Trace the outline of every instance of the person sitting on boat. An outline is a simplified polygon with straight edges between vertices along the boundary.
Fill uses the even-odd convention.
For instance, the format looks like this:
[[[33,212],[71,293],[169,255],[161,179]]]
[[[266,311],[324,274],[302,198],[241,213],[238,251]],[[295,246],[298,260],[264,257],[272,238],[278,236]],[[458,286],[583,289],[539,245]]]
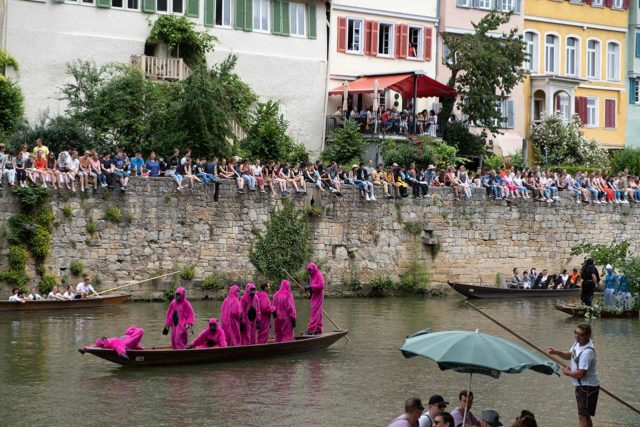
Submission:
[[[570,277],[566,269],[563,269],[563,270],[560,276],[559,276],[561,280],[562,288],[568,288]]]
[[[257,321],[257,344],[264,344],[268,342],[271,326],[271,315],[275,312],[275,308],[271,303],[268,293],[270,289],[269,283],[265,282],[260,285],[260,290],[257,295],[259,310],[259,317]]]
[[[126,352],[128,350],[142,350],[144,349],[140,344],[144,334],[144,329],[131,326],[127,330],[123,336],[110,338],[103,337],[96,340],[96,347],[115,350],[118,355],[124,359],[128,359]]]
[[[618,286],[616,291],[617,295],[620,295],[623,305],[624,309],[626,310],[630,309],[631,305],[631,295],[628,282],[625,274],[623,272],[619,278]]]
[[[604,304],[605,308],[612,308],[615,304],[615,294],[618,287],[618,277],[615,273],[611,264],[607,264],[605,268],[606,273],[604,279],[605,286],[604,291]]]
[[[196,348],[196,349],[209,348],[218,348],[227,347],[227,343],[224,331],[219,327],[217,318],[210,318],[207,326],[187,347],[187,349]]]
[[[521,274],[523,274],[522,279],[522,288],[525,289],[531,289],[531,279],[527,271],[526,270]]]
[[[279,290],[274,294],[273,303],[275,310],[273,313],[274,321],[275,342],[285,342],[294,340],[294,331],[296,324],[297,315],[293,296],[291,289],[290,282],[287,280],[282,280]]]
[[[47,300],[65,300],[62,293],[60,293],[59,288],[56,284],[47,296]]]
[[[248,282],[245,288],[245,292],[241,299],[241,304],[243,320],[245,327],[241,329],[241,345],[251,345],[256,344],[257,336],[257,330],[256,330],[259,307],[258,299],[256,296],[256,288],[254,283]]]
[[[531,268],[530,270],[530,274],[529,276],[531,281],[532,287],[536,282],[538,275],[537,271],[535,268]]]
[[[518,287],[520,286],[522,281],[519,274],[518,269],[519,268],[514,268],[513,270],[513,274],[511,275],[510,282],[510,286],[513,287]]]
[[[581,275],[579,271],[579,269],[574,267],[571,274],[570,275],[571,282],[573,286],[574,287],[578,287],[580,284],[581,279]]]
[[[81,298],[84,298],[92,294],[98,296],[97,292],[95,291],[93,287],[90,283],[90,277],[89,273],[85,272],[82,276],[83,277],[83,281],[79,283],[76,287],[76,294],[80,295]]]
[[[162,334],[166,336],[171,328],[171,341],[173,349],[184,349],[188,342],[188,330],[193,327],[195,320],[195,315],[192,307],[186,296],[186,292],[184,288],[180,287],[176,291],[175,297],[168,308],[165,320],[165,326]]]
[[[310,308],[310,318],[306,334],[313,335],[321,334],[323,325],[323,312],[324,290],[325,285],[322,273],[321,273],[316,264],[310,263],[307,268],[309,275],[309,284],[307,288],[311,295]]]
[[[11,293],[12,293],[9,299],[10,302],[14,302],[25,303],[27,299],[25,299],[22,291],[21,291],[17,288],[13,288]]]
[[[234,284],[230,288],[227,296],[223,302],[221,309],[221,318],[222,322],[221,329],[224,330],[226,339],[229,346],[237,346],[241,345],[241,335],[242,311],[239,299],[239,286]]]
[[[76,297],[74,290],[72,285],[68,285],[66,288],[66,290],[63,295],[63,298],[67,300],[74,300]]]
[[[546,289],[548,288],[551,277],[548,273],[548,269],[544,269],[540,275],[538,275],[534,283],[533,289]]]
[[[38,294],[36,288],[34,287],[32,287],[30,293],[27,298],[30,300],[34,301],[41,300],[44,298]]]

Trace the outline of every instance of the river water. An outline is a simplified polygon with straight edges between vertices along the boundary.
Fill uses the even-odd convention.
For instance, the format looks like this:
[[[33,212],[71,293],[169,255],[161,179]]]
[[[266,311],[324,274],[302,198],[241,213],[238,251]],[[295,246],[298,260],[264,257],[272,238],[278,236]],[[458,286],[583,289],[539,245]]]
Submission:
[[[329,299],[324,307],[339,325],[350,330],[350,344],[344,339],[322,352],[257,361],[175,367],[123,368],[89,355],[80,355],[76,349],[102,335],[117,336],[132,324],[145,328],[144,346],[166,344],[169,340],[161,334],[166,305],[161,303],[141,303],[79,311],[0,313],[0,401],[3,407],[0,425],[119,425],[298,426],[384,426],[403,411],[404,400],[415,395],[426,401],[431,394],[440,393],[456,407],[458,392],[467,386],[468,376],[450,371],[441,372],[433,362],[420,358],[404,359],[398,350],[406,335],[426,327],[438,330],[473,329],[511,339],[507,333],[465,305],[462,299],[453,295],[445,298]],[[573,390],[568,379],[526,371],[518,375],[504,374],[498,380],[478,375],[473,380],[476,416],[484,407],[498,410],[508,426],[523,407],[534,412],[541,426],[576,426],[577,420]],[[636,406],[640,406],[640,320],[609,319],[592,321],[601,384]],[[540,346],[568,349],[572,342],[574,326],[581,322],[554,310],[550,299],[524,301],[480,301],[478,306]],[[601,393],[595,425],[640,425],[640,417]],[[219,316],[220,302],[194,301],[199,331],[210,316]],[[308,301],[297,300],[300,330],[308,318]]]

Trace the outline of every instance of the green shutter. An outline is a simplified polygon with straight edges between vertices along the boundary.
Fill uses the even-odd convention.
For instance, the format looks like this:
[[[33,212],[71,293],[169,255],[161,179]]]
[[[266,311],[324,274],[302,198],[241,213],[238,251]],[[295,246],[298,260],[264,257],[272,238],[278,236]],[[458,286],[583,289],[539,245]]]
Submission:
[[[640,58],[640,32],[636,32],[635,35],[635,56],[636,58]]]
[[[635,94],[636,86],[638,83],[635,78],[631,78],[630,81],[629,99],[629,103],[632,104],[636,104]]]
[[[97,4],[96,2],[97,7],[102,8],[111,8],[111,0],[97,0]]]
[[[272,33],[278,35],[282,35],[282,23],[283,1],[281,0],[272,0]]]
[[[204,0],[204,26],[213,27],[215,23],[215,5],[216,7],[215,0]]]
[[[187,4],[186,13],[187,16],[197,18],[199,15],[199,0],[187,0]]]
[[[63,3],[66,1],[64,0],[53,0],[54,3]]]
[[[142,11],[146,13],[154,13],[156,9],[156,1],[154,0],[143,0],[142,3]]]
[[[308,39],[317,39],[317,26],[316,9],[316,5],[308,5],[307,9],[308,25]]]
[[[289,36],[290,34],[290,16],[289,1],[284,1],[284,0],[281,2],[282,6],[282,35],[285,36]]]
[[[244,25],[243,27],[244,31],[252,31],[253,27],[252,1],[253,0],[244,0]]]
[[[235,0],[235,18],[234,27],[237,29],[243,29],[244,27],[244,6],[245,0]]]

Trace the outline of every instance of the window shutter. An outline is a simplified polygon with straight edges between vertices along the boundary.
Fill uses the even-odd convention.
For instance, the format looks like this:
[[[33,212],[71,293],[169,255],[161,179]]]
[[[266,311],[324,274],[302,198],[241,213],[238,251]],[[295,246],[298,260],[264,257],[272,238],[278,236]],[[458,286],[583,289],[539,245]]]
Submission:
[[[187,4],[186,13],[187,16],[197,18],[199,15],[199,0],[187,0]]]
[[[587,121],[587,113],[586,109],[587,99],[586,97],[575,97],[575,114],[577,114],[582,124],[582,125],[586,125]]]
[[[372,55],[377,55],[379,47],[378,46],[378,39],[379,23],[376,21],[372,21],[371,36],[371,47]]]
[[[337,52],[346,52],[347,33],[347,19],[344,17],[337,17],[338,22],[337,45]]]
[[[408,54],[408,25],[406,24],[400,24],[400,57],[406,59]]]
[[[111,0],[97,0],[97,4],[96,2],[97,7],[102,8],[111,8]]]
[[[426,61],[430,61],[432,56],[432,35],[433,29],[430,27],[425,27],[424,30],[424,60]]]
[[[143,0],[142,3],[142,11],[146,13],[154,13],[156,9],[156,4],[155,0]]]
[[[285,0],[281,1],[282,21],[282,35],[285,36],[289,36],[290,34],[290,13],[289,2]]]
[[[629,6],[629,0],[624,0],[623,3],[623,8],[624,10],[628,10]]]
[[[629,92],[629,102],[630,104],[634,104],[636,103],[635,96],[636,87],[637,83],[635,78],[631,78],[633,79],[630,79]]]
[[[252,0],[244,0],[244,25],[243,30],[246,31],[252,31],[253,27],[253,25]]]
[[[512,129],[515,127],[514,122],[515,124],[514,109],[514,101],[512,100],[507,100],[506,103],[506,128]]]
[[[213,27],[215,23],[215,4],[216,0],[204,0],[204,8],[203,12],[204,16],[204,26]]]
[[[607,7],[611,8],[613,4],[613,0],[605,0],[605,7]]]
[[[402,34],[402,24],[395,24],[394,29],[395,29],[394,34],[395,38],[394,49],[395,57],[397,58],[401,58],[402,52],[401,41],[402,37],[401,32]]]
[[[365,35],[364,40],[364,51],[365,55],[372,55],[371,47],[372,39],[371,35],[373,22],[368,20],[366,20],[364,24],[365,32],[364,30]]]
[[[592,0],[585,0],[585,4],[590,5],[592,4]]]
[[[316,6],[309,4],[307,7],[308,31],[308,39],[317,39],[317,19]]]
[[[605,102],[605,128],[615,128],[615,101],[611,99],[606,99]]]
[[[272,33],[278,35],[282,35],[282,10],[283,4],[282,0],[272,0]]]
[[[65,0],[53,0],[54,3],[65,3]]]
[[[246,0],[235,0],[235,18],[234,27],[237,29],[243,29],[244,27],[244,5]]]

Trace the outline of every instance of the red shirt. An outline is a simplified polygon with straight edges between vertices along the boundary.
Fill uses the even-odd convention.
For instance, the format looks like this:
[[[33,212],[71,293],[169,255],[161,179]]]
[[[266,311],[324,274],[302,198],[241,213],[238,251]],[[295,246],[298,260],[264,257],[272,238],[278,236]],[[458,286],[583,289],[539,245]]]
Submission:
[[[34,163],[36,169],[45,170],[46,168],[46,159],[44,158],[36,158],[35,162]]]

